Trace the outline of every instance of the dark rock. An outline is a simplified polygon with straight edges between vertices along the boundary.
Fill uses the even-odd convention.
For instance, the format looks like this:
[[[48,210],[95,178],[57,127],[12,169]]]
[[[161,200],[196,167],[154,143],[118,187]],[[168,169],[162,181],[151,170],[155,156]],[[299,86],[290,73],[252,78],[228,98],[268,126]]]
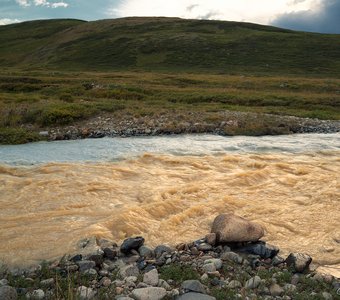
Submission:
[[[249,254],[257,255],[264,259],[272,258],[278,254],[279,250],[277,247],[260,242],[258,243],[253,243],[245,246],[239,249],[236,250],[239,252]]]
[[[87,270],[94,268],[96,265],[97,264],[93,261],[86,260],[82,261],[78,261],[77,263],[79,267],[79,271],[81,272],[85,272]]]
[[[154,251],[151,249],[145,246],[141,246],[138,250],[139,255],[145,258],[153,258],[154,256]]]
[[[104,253],[104,257],[109,258],[107,259],[113,260],[117,255],[117,250],[112,248],[105,248],[103,249]]]
[[[75,262],[81,261],[83,257],[81,254],[78,254],[74,256],[70,259],[70,261]]]
[[[90,261],[94,261],[97,267],[100,267],[102,264],[104,260],[103,255],[97,254],[93,254],[95,255],[91,255],[89,258]]]
[[[287,266],[292,267],[293,267],[295,271],[301,273],[307,270],[309,266],[312,261],[312,259],[309,255],[300,253],[291,253],[287,258],[286,260]]]
[[[206,292],[204,286],[197,280],[185,280],[181,285],[181,289],[182,289],[184,293],[189,292],[193,292],[205,294]]]
[[[215,246],[216,242],[216,233],[209,233],[211,234],[207,234],[205,238],[206,242],[211,245],[214,246]]]
[[[144,239],[143,237],[136,237],[134,238],[129,238],[125,240],[124,241],[120,248],[120,251],[125,254],[129,254],[131,251],[132,250],[137,250],[143,245],[145,240]]]

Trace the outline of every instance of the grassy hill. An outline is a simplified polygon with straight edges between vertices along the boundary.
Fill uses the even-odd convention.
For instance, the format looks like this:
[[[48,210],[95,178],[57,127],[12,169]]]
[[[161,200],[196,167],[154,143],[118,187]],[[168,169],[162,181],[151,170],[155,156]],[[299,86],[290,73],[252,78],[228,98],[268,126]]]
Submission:
[[[36,69],[46,68],[51,69],[105,71],[137,70],[148,71],[187,72],[233,73],[290,75],[338,77],[340,73],[340,36],[290,31],[278,28],[247,23],[203,20],[187,20],[175,18],[125,18],[88,22],[69,19],[33,21],[4,26],[0,26],[0,68],[10,67]]]

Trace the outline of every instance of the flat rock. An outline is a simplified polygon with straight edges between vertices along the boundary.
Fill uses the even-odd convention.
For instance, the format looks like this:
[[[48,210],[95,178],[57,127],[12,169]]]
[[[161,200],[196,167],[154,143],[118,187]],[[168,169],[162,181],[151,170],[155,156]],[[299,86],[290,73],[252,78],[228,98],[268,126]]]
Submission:
[[[216,298],[211,296],[199,293],[191,292],[184,294],[177,297],[176,300],[216,300]]]
[[[184,292],[184,293],[188,292],[192,292],[205,294],[206,292],[204,286],[199,282],[201,281],[195,280],[186,280],[181,284],[181,288]]]
[[[79,267],[79,271],[81,272],[85,272],[87,270],[94,268],[96,265],[97,264],[93,261],[87,260],[83,260],[85,261],[78,261],[77,264]]]
[[[129,238],[125,240],[124,241],[120,248],[120,251],[125,254],[129,254],[131,251],[132,250],[137,250],[143,245],[145,240],[144,239],[143,237],[136,237],[134,238]]]
[[[229,242],[243,242],[258,241],[264,234],[264,230],[262,226],[258,224],[249,221],[243,218],[230,213],[231,214],[222,214],[216,217],[213,223],[211,231],[212,233],[216,233],[217,237],[217,241],[222,243]]]
[[[164,288],[156,287],[145,287],[147,288],[142,288],[134,289],[132,292],[132,298],[136,299],[137,300],[160,300],[164,298],[167,294],[166,290]]]
[[[0,288],[0,299],[3,300],[16,300],[17,298],[17,294],[16,289],[10,286],[3,286],[1,287]]]
[[[287,266],[292,267],[293,267],[295,271],[301,273],[308,269],[309,266],[312,261],[312,259],[309,255],[300,253],[291,253],[287,258],[286,260]]]

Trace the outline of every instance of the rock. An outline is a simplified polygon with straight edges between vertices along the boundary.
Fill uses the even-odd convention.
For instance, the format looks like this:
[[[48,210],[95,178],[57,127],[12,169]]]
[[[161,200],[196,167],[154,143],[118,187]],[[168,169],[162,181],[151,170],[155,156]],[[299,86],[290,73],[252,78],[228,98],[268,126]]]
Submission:
[[[160,279],[158,284],[158,288],[159,287],[165,288],[168,292],[169,291],[172,289],[171,287],[165,280],[161,279]]]
[[[98,274],[96,270],[92,268],[90,269],[89,269],[83,272],[83,274],[93,278],[97,276]]]
[[[199,243],[201,244],[197,244],[197,246],[196,246],[198,250],[203,251],[209,251],[213,249],[212,245],[211,245],[207,243]]]
[[[325,300],[333,300],[333,296],[329,293],[328,292],[324,292],[323,291],[322,296]]]
[[[9,283],[7,279],[1,279],[0,282],[0,287],[3,286],[9,285],[7,284]]]
[[[205,294],[206,292],[204,286],[197,280],[185,280],[181,285],[181,289],[182,289],[184,293],[191,292],[200,293]]]
[[[184,294],[177,297],[176,300],[216,300],[216,298],[211,296],[199,293],[191,292]]]
[[[41,131],[40,130],[39,135],[43,137],[48,137],[49,136],[49,132],[47,131]]]
[[[285,262],[285,259],[277,255],[274,257],[273,257],[272,261],[272,265],[275,266],[277,266]]]
[[[164,298],[167,294],[166,290],[164,288],[156,287],[146,287],[148,288],[144,288],[134,289],[132,292],[132,297],[137,300],[160,300]]]
[[[173,250],[169,247],[165,245],[161,245],[157,246],[154,250],[154,251],[156,258],[160,258],[161,257],[163,253],[170,254],[172,251]]]
[[[117,250],[112,248],[105,248],[103,249],[104,253],[104,257],[109,258],[107,259],[113,260],[117,255]]]
[[[125,240],[124,241],[120,248],[120,251],[125,254],[129,254],[131,251],[132,250],[137,250],[143,245],[145,240],[144,239],[143,237],[136,237],[134,238],[129,238]]]
[[[44,299],[45,295],[44,291],[40,289],[36,290],[35,290],[26,294],[26,298],[29,299],[36,300],[40,300]]]
[[[300,275],[299,274],[295,274],[292,276],[291,283],[293,285],[297,285],[299,283],[300,279]]]
[[[209,264],[205,264],[202,266],[202,270],[207,273],[214,272],[216,271],[216,267],[214,263],[207,263]]]
[[[120,267],[119,271],[119,275],[123,278],[125,278],[131,276],[136,276],[136,278],[139,274],[139,270],[137,266],[135,265],[125,265],[121,267]]]
[[[0,299],[3,300],[16,300],[18,296],[17,297],[17,293],[15,289],[16,288],[14,288],[10,286],[1,286],[0,289]]]
[[[79,271],[81,272],[85,272],[87,270],[94,268],[96,265],[97,264],[93,261],[86,260],[82,261],[78,261],[77,264],[79,267]]]
[[[157,269],[153,269],[148,272],[144,274],[143,278],[143,282],[149,285],[153,286],[157,286],[158,284],[159,279],[159,275]]]
[[[208,279],[209,277],[207,273],[205,273],[201,276],[200,280],[201,278],[201,281],[204,281]]]
[[[291,284],[285,284],[283,288],[285,292],[286,291],[288,293],[294,293],[296,291],[297,287],[295,285]]]
[[[239,281],[235,280],[233,280],[228,284],[228,288],[234,289],[241,288],[242,286],[242,285]]]
[[[258,224],[249,221],[241,217],[237,216],[233,214],[222,214],[217,216],[213,222],[211,232],[216,233],[217,237],[217,242],[239,242],[258,241],[264,235],[264,231],[263,227]]]
[[[215,266],[217,270],[221,269],[223,264],[222,260],[220,259],[208,259],[204,261],[204,265],[205,264],[213,263]]]
[[[213,246],[215,246],[216,242],[216,233],[210,233],[208,234],[207,234],[205,238],[206,242],[207,243]]]
[[[106,277],[103,277],[100,281],[99,283],[101,286],[108,287],[110,286],[112,282],[110,278]]]
[[[300,253],[292,253],[287,257],[286,262],[287,266],[292,267],[293,267],[295,271],[301,273],[308,269],[309,266],[312,261],[312,259],[309,255]]]
[[[52,287],[54,284],[54,278],[48,278],[50,279],[43,280],[40,282],[41,286],[46,287]]]
[[[154,257],[154,253],[153,250],[145,246],[141,246],[138,250],[140,256],[146,258],[152,258]]]
[[[88,288],[84,286],[81,286],[77,288],[77,293],[79,297],[80,300],[89,300],[94,299],[94,298],[96,295],[96,290],[95,292],[92,288]]]
[[[284,289],[280,286],[277,284],[272,284],[269,289],[270,293],[273,297],[281,296],[284,292]]]
[[[225,260],[234,262],[238,264],[242,264],[243,262],[243,258],[239,255],[237,253],[231,252],[223,252],[220,257],[221,257],[222,260]]]
[[[257,276],[250,278],[247,282],[246,280],[245,287],[247,289],[253,289],[257,288],[260,284],[261,282],[261,278],[258,276]]]
[[[257,255],[264,259],[271,258],[275,257],[278,253],[279,252],[279,248],[276,247],[271,245],[260,242],[258,243],[253,243],[239,249],[237,249],[238,252],[242,252],[243,253]]]
[[[78,241],[77,245],[78,251],[77,249],[77,253],[82,255],[83,257],[87,258],[92,255],[102,255],[103,253],[102,249],[97,245],[97,242],[96,237],[89,237],[91,238],[86,238],[79,241]]]

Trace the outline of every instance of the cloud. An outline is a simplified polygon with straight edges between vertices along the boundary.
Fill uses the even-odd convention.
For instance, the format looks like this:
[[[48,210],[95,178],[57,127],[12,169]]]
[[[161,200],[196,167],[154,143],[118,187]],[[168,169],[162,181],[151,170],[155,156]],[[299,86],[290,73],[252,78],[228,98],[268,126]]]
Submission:
[[[2,18],[4,19],[0,19],[0,26],[3,25],[7,25],[9,24],[21,22],[20,20],[16,19]]]
[[[68,3],[64,2],[50,2],[46,0],[16,0],[16,1],[20,6],[25,7],[33,6],[55,8],[66,8],[70,5]]]
[[[313,7],[309,9],[295,12],[280,14],[272,23],[272,25],[290,29],[305,31],[315,32],[330,33],[340,33],[340,0],[322,0],[315,3]]]

